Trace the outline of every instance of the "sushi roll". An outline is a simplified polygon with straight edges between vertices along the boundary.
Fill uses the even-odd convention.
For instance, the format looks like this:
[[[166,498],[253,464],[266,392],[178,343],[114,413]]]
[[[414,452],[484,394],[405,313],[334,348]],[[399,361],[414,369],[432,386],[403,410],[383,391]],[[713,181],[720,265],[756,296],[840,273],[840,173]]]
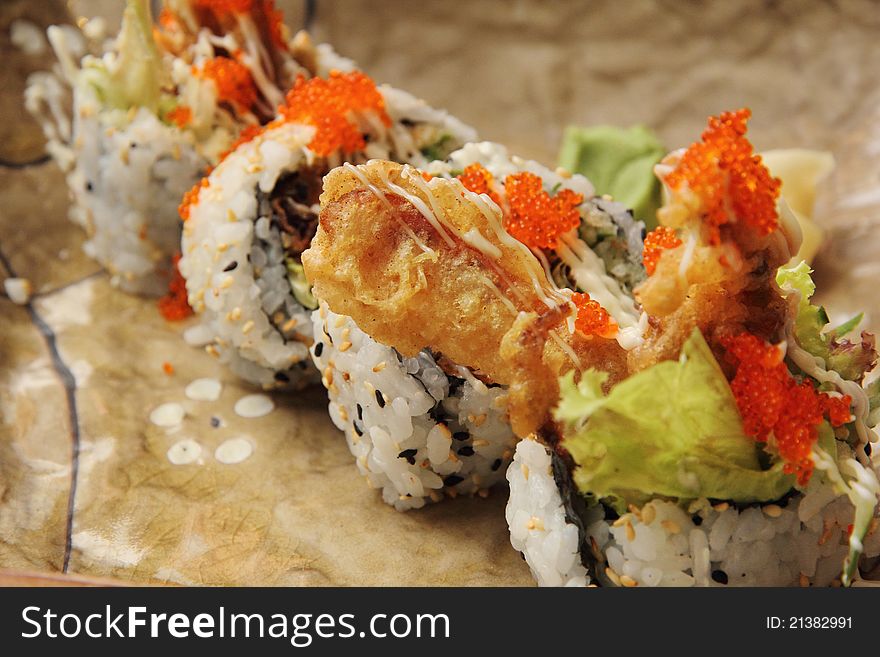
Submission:
[[[797,222],[779,195],[779,180],[772,178],[745,138],[747,110],[712,118],[701,141],[668,157],[657,169],[668,199],[658,215],[661,226],[645,240],[645,262],[650,276],[634,292],[651,319],[645,343],[632,353],[629,374],[618,381],[599,368],[563,377],[554,424],[519,444],[508,474],[510,496],[506,514],[514,547],[523,553],[539,585],[696,586],[849,585],[880,555],[876,442],[874,409],[880,406],[880,387],[864,382],[877,360],[873,336],[866,332],[852,340],[859,317],[831,329],[824,310],[810,301],[815,289],[806,263],[786,264],[799,243]]]
[[[374,157],[424,164],[473,138],[473,131],[446,113],[436,109],[402,91],[378,85],[360,71],[335,69],[324,77],[300,78],[289,92],[277,118],[261,130],[244,135],[237,147],[203,180],[190,191],[180,209],[184,224],[179,270],[185,279],[189,303],[200,316],[207,348],[241,377],[265,388],[296,388],[319,380],[307,350],[314,343],[311,314],[319,305],[303,272],[301,258],[317,228],[319,199],[323,175],[345,161],[358,163]]]
[[[547,376],[545,362],[580,363],[581,342],[595,345],[596,358],[603,362],[605,353],[623,353],[639,344],[647,326],[630,293],[645,277],[641,260],[643,227],[621,204],[596,196],[589,180],[514,157],[497,143],[470,144],[421,170],[378,161],[335,169],[325,180],[318,233],[302,261],[322,306],[315,314],[312,354],[330,398],[330,416],[345,435],[360,471],[386,502],[403,511],[458,494],[482,494],[503,479],[519,434],[542,421],[533,415],[548,395],[555,400],[556,378]],[[522,348],[547,332],[546,354],[520,362],[529,353]],[[574,330],[577,321],[590,338]]]
[[[875,432],[880,385],[864,383],[877,358],[872,334],[848,338],[859,318],[829,330],[826,313],[810,301],[814,288],[806,264],[787,265],[801,243],[797,220],[779,196],[780,188],[746,138],[747,109],[713,118],[699,143],[668,156],[657,168],[668,199],[658,214],[660,226],[643,238],[640,259],[619,225],[617,269],[590,242],[583,215],[591,200],[584,182],[519,162],[520,173],[492,172],[489,158],[479,168],[423,171],[382,162],[335,170],[326,178],[318,233],[302,259],[317,296],[337,315],[349,317],[363,333],[318,310],[315,343],[333,405],[330,413],[345,430],[353,449],[372,440],[360,465],[368,473],[388,474],[404,508],[409,500],[404,486],[439,461],[439,450],[404,422],[406,387],[381,381],[382,400],[368,398],[379,387],[370,375],[376,343],[396,352],[405,372],[412,357],[428,354],[446,373],[467,372],[488,387],[501,387],[516,454],[506,473],[511,492],[506,513],[513,541],[541,585],[621,585],[850,584],[880,553]],[[396,407],[395,430],[376,425],[375,407]],[[338,358],[365,344],[372,351],[351,363]],[[584,291],[561,285],[559,260],[571,269],[565,277]],[[415,460],[403,477],[399,464]],[[392,471],[387,458],[399,447]],[[331,338],[335,351],[323,362]],[[581,254],[572,262],[565,249]]]
[[[28,83],[26,107],[40,119],[48,140],[48,151],[65,172],[72,200],[70,217],[87,231],[86,252],[106,268],[114,285],[128,292],[157,296],[165,292],[173,270],[171,258],[179,249],[180,231],[177,209],[181,197],[230,146],[243,129],[268,122],[295,77],[309,71],[294,58],[295,51],[271,2],[227,3],[208,0],[168,1],[154,27],[148,0],[128,0],[118,37],[105,41],[102,18],[85,23],[82,34],[71,27],[52,26],[47,33],[58,58],[56,72],[35,74]]]

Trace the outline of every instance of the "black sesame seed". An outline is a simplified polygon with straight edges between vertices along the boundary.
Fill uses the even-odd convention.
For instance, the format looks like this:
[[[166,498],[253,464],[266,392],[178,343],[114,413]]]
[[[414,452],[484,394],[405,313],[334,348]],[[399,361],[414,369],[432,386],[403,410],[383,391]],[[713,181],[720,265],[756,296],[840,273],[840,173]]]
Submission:
[[[220,420],[219,418],[215,416],[216,417],[211,417],[210,422],[211,427],[216,428],[220,426]]]
[[[224,267],[223,271],[226,272],[232,271],[236,269],[238,264],[237,261],[233,261],[230,263],[225,267]]]
[[[444,485],[450,487],[454,486],[464,481],[464,478],[458,475],[450,475],[443,480]]]
[[[728,584],[729,579],[727,573],[722,570],[713,570],[711,576],[714,581],[723,585]]]
[[[474,455],[474,449],[471,445],[467,445],[460,448],[456,453],[460,456],[468,457]]]
[[[384,408],[386,404],[384,397],[381,392],[378,388],[375,392],[375,396],[378,404],[379,404],[380,408]]]
[[[315,356],[320,358],[323,351],[324,346],[323,342],[318,342],[315,346]]]
[[[468,432],[464,431],[459,431],[461,432],[455,432],[452,437],[456,440],[464,441],[470,438],[470,434]]]
[[[403,450],[398,454],[398,458],[402,458],[407,460],[410,465],[415,465],[415,457],[417,453],[417,449],[413,448]]]
[[[357,423],[353,423],[353,427],[356,433],[359,437],[363,435],[363,431],[358,427]]]
[[[130,149],[136,149],[137,147],[137,143],[133,142],[130,142]]]
[[[290,380],[289,376],[283,372],[276,372],[274,375],[274,379],[279,382],[288,383]]]
[[[85,188],[87,192],[89,192],[93,191],[93,184],[89,181],[87,181],[85,185]]]
[[[692,521],[695,526],[699,526],[703,523],[703,518],[698,514],[694,514],[692,517]]]
[[[496,471],[500,468],[502,464],[502,460],[499,458],[492,463],[491,468],[492,471]]]
[[[358,419],[363,420],[363,408],[358,402],[356,405]]]

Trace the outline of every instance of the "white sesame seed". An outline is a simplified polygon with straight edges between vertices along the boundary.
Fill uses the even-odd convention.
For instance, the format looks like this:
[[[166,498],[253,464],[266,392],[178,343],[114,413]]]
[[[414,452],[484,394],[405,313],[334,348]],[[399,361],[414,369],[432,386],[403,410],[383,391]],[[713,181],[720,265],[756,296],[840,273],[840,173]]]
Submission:
[[[240,416],[246,418],[256,418],[264,416],[268,414],[274,410],[274,404],[271,398],[263,394],[252,394],[241,398],[234,404],[234,411]]]

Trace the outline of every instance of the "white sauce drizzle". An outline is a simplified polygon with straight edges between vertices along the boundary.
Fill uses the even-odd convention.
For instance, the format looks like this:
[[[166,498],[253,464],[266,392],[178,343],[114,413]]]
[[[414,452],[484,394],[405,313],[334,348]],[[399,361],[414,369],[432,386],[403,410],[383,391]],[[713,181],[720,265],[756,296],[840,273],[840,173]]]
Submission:
[[[494,292],[498,297],[515,316],[519,312],[515,306],[490,279],[480,274],[478,276],[483,284]]]
[[[687,272],[691,264],[697,242],[697,235],[696,231],[690,231],[688,235],[687,239],[677,273],[680,285],[686,289],[688,286]]]
[[[501,259],[502,253],[498,247],[488,241],[484,235],[475,227],[473,227],[461,236],[464,241],[473,247],[495,260]]]
[[[562,303],[569,303],[551,284],[526,245],[512,237],[503,227],[499,219],[501,212],[500,208],[488,196],[476,194],[466,189],[457,179],[453,179],[460,187],[462,192],[468,200],[474,203],[484,216],[498,239],[505,246],[513,250],[518,250],[527,255],[528,271],[533,288],[544,304],[551,310],[558,308]]]
[[[582,365],[579,358],[573,349],[564,339],[559,333],[560,330],[554,330],[549,333],[550,337],[554,340],[563,352],[567,355],[578,370],[578,371],[582,371]]]
[[[379,167],[379,175],[384,185],[393,192],[406,200],[414,206],[428,221],[450,248],[454,248],[455,243],[445,229],[443,224],[435,213],[430,210],[421,198],[408,192],[403,188],[389,180],[384,169]]]
[[[398,223],[412,240],[417,244],[422,251],[432,257],[436,257],[435,250],[426,245],[405,222],[398,217],[393,211],[393,207],[390,203],[382,190],[372,184],[366,176],[362,173],[358,167],[346,162],[343,167],[351,173],[381,201],[386,208],[393,213]]]
[[[564,263],[568,266],[578,288],[589,294],[591,298],[598,302],[615,320],[620,328],[617,337],[618,344],[625,349],[631,349],[641,344],[641,336],[647,323],[643,323],[632,299],[624,293],[617,281],[606,274],[603,261],[573,231],[562,236],[556,252]]]

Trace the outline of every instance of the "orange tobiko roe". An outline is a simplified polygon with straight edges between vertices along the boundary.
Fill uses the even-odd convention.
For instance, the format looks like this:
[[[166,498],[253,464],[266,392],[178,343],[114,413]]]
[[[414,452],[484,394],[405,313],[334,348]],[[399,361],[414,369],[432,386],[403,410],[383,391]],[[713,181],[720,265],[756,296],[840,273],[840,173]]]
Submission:
[[[193,310],[188,303],[185,280],[179,271],[178,264],[182,256],[178,253],[172,259],[173,272],[172,277],[169,283],[168,293],[158,301],[158,307],[160,312],[165,319],[171,321],[178,321],[186,318],[193,314]]]
[[[728,362],[736,366],[736,373],[730,384],[740,412],[746,433],[759,442],[767,442],[772,435],[779,454],[785,463],[784,472],[797,475],[798,485],[806,486],[815,467],[810,453],[818,438],[818,427],[826,417],[833,427],[839,427],[851,420],[850,408],[852,401],[849,396],[833,397],[823,392],[817,392],[811,379],[804,378],[800,383],[793,377],[783,361],[784,353],[782,346],[770,344],[751,334],[745,333],[721,340],[727,351]]]
[[[531,248],[540,248],[555,249],[558,245],[559,237],[576,228],[580,222],[580,215],[577,208],[584,200],[584,196],[567,189],[562,189],[552,197],[543,189],[543,180],[532,172],[522,172],[508,175],[505,180],[505,190],[510,211],[505,220],[505,228],[511,235]]]
[[[312,78],[308,80],[300,75],[286,97],[286,105],[279,108],[279,112],[285,121],[313,125],[317,131],[308,147],[318,156],[326,156],[337,150],[347,153],[363,150],[366,145],[364,136],[351,115],[357,112],[375,112],[384,126],[391,126],[391,119],[385,108],[384,99],[371,78],[359,71],[346,72],[332,71],[328,78]]]
[[[284,19],[283,10],[277,9],[273,0],[260,0],[268,21],[269,34],[273,44],[282,49],[287,49],[287,44],[284,40],[282,33],[282,27]]]
[[[576,207],[584,201],[584,196],[564,188],[552,197],[543,189],[543,179],[532,172],[522,172],[506,176],[504,187],[510,213],[504,218],[504,227],[514,238],[532,248],[556,249],[559,237],[577,227],[580,222],[580,215]],[[494,176],[479,163],[473,163],[465,168],[458,178],[467,190],[480,194],[487,194],[500,208],[501,204],[499,197],[491,188]]]
[[[257,3],[267,19],[269,35],[273,44],[283,49],[288,48],[282,36],[283,12],[276,8],[274,0],[195,0],[195,8],[210,11],[219,18],[229,14],[250,14]]]
[[[176,15],[167,7],[163,7],[160,12],[158,18],[158,22],[161,27],[165,29],[169,29],[175,26],[177,22]]]
[[[465,188],[470,191],[479,194],[487,194],[500,208],[501,204],[499,197],[491,188],[493,177],[489,171],[479,163],[473,163],[465,167],[461,174],[457,177]]]
[[[229,155],[233,152],[240,146],[253,140],[265,131],[275,123],[264,126],[254,124],[246,126],[228,148],[220,156],[218,161],[221,162]],[[210,174],[210,171],[205,174]]]
[[[175,124],[180,128],[183,128],[191,122],[192,118],[192,109],[185,105],[179,105],[170,111],[166,115],[167,120]]]
[[[618,325],[606,310],[596,301],[591,299],[588,293],[572,293],[572,301],[578,309],[574,327],[586,336],[596,336],[606,338],[612,338],[618,331]]]
[[[677,191],[685,186],[701,200],[703,217],[709,233],[709,243],[718,244],[720,240],[719,227],[732,221],[742,221],[763,236],[770,233],[779,225],[776,204],[781,184],[780,180],[771,176],[759,155],[754,154],[752,145],[745,136],[747,122],[752,113],[747,108],[733,112],[726,112],[717,117],[710,117],[708,127],[702,135],[702,139],[689,147],[673,171],[666,175],[665,183]]]
[[[676,235],[675,231],[671,227],[665,226],[659,226],[647,234],[644,241],[643,250],[643,262],[646,272],[649,276],[653,274],[664,250],[675,248],[681,245],[682,241]]]
[[[179,215],[183,221],[187,221],[190,216],[191,206],[197,203],[201,189],[208,186],[209,184],[207,177],[204,177],[185,193],[181,203],[178,208]]]
[[[238,109],[249,110],[257,101],[257,89],[249,70],[244,64],[226,57],[216,57],[206,61],[201,70],[194,70],[194,73],[208,79],[213,80],[217,88],[219,100],[231,103]]]
[[[218,14],[227,13],[248,13],[252,8],[255,0],[195,0],[196,7],[204,9],[209,9]]]

